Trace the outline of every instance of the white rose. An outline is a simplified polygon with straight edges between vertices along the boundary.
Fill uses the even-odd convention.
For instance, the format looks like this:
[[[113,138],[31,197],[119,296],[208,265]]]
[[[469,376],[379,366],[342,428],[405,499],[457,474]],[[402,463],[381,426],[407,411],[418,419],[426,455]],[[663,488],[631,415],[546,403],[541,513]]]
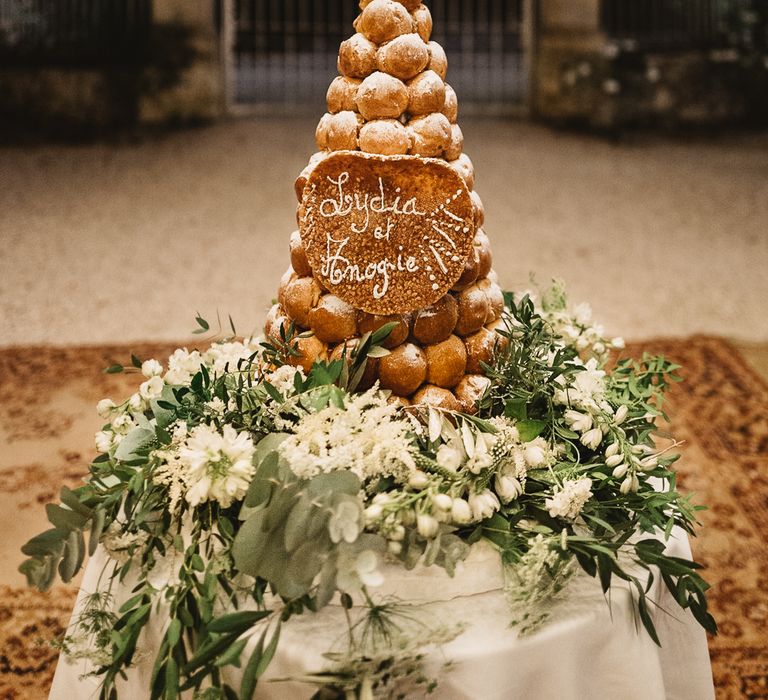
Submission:
[[[163,379],[159,376],[154,376],[149,379],[140,385],[139,394],[144,400],[150,400],[156,398],[161,395],[164,385]]]
[[[109,416],[116,407],[114,402],[110,399],[105,398],[98,402],[97,407],[97,412],[100,417],[105,418],[109,417]]]
[[[163,372],[163,368],[161,364],[155,359],[150,359],[143,362],[141,366],[141,372],[145,377],[150,378],[161,375]]]

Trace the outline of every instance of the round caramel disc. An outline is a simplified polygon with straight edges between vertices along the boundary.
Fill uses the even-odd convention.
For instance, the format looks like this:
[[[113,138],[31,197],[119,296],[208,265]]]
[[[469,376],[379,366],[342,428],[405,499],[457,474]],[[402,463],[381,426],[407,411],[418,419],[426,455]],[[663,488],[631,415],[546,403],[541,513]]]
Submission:
[[[377,315],[400,314],[429,306],[446,294],[461,277],[471,251],[474,232],[472,208],[468,190],[462,178],[443,161],[403,156],[383,156],[354,152],[332,154],[314,169],[305,187],[300,216],[301,238],[313,273],[329,291],[358,309]]]

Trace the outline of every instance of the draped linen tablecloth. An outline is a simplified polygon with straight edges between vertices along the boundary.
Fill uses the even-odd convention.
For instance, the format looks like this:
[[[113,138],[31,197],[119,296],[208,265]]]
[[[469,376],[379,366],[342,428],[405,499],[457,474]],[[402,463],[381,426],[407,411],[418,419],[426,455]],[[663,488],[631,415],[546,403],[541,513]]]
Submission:
[[[408,573],[402,567],[386,566],[389,591],[408,592],[408,602],[436,601],[427,606],[434,619],[466,624],[465,632],[428,657],[427,668],[440,682],[432,697],[447,700],[712,700],[714,692],[705,634],[689,613],[681,611],[665,587],[655,582],[649,597],[660,605],[650,607],[663,648],[657,647],[633,615],[628,588],[615,582],[609,606],[597,581],[580,571],[573,577],[547,622],[535,632],[521,637],[510,625],[511,614],[500,585],[498,554],[493,565],[488,548],[476,547],[452,580],[438,567]],[[278,680],[327,669],[328,663],[322,655],[343,641],[346,625],[341,608],[331,605],[318,613],[294,617],[283,628],[277,653],[256,691],[257,700],[304,700],[312,696],[317,688],[299,682]],[[62,658],[58,664],[49,700],[79,700],[98,696],[99,679],[80,677],[88,668],[81,662],[73,664]],[[117,685],[121,700],[141,700],[147,697],[154,654],[165,628],[160,622],[150,627],[143,641],[145,660],[130,670],[128,678]],[[80,596],[93,591],[106,558],[99,550],[86,569]],[[668,543],[667,552],[677,557],[691,558],[687,535],[677,530]],[[129,596],[130,587],[115,594],[118,605]],[[237,668],[224,676],[238,688]]]

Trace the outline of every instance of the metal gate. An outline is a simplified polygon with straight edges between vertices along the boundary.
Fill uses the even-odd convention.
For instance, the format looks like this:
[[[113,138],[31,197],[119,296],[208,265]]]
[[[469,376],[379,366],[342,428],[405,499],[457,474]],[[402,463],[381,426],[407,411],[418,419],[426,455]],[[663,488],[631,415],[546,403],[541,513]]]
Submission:
[[[336,60],[340,42],[355,32],[351,24],[359,12],[357,0],[225,0],[223,21],[225,50],[228,57],[227,78],[230,108],[235,112],[316,113],[323,108],[325,92],[336,73]],[[523,110],[528,91],[528,67],[524,47],[528,44],[531,0],[427,0],[434,20],[433,39],[443,45],[449,57],[448,80],[458,93],[464,113],[515,113]]]

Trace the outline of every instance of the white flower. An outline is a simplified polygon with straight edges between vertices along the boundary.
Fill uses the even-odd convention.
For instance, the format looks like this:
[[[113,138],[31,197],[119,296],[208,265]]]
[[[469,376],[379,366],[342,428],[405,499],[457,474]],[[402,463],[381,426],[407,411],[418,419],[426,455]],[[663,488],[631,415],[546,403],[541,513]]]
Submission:
[[[622,424],[626,418],[628,414],[628,407],[625,405],[621,405],[616,411],[614,418],[614,421],[616,425]]]
[[[411,438],[412,427],[409,420],[401,418],[397,406],[387,403],[387,398],[375,388],[365,393],[344,396],[344,408],[331,405],[318,412],[306,415],[292,428],[296,432],[281,443],[279,451],[295,474],[301,478],[310,478],[318,474],[339,470],[350,470],[362,480],[392,475],[399,483],[407,483],[416,466],[413,456]]]
[[[382,518],[383,512],[383,508],[381,504],[375,503],[366,508],[364,512],[364,516],[367,524],[372,524]]]
[[[252,441],[246,432],[237,433],[234,428],[228,425],[224,426],[223,433],[218,433],[214,427],[201,425],[193,429],[186,441],[179,450],[178,459],[185,472],[185,479],[188,489],[185,495],[187,502],[194,506],[209,500],[217,500],[224,508],[244,497],[255,470],[252,460],[255,449]]]
[[[139,392],[139,396],[146,401],[159,397],[163,391],[164,385],[163,379],[159,376],[155,375],[140,385]]]
[[[524,451],[525,459],[528,465],[534,468],[543,466],[547,460],[547,454],[546,447],[541,444],[539,438],[538,438],[525,446]]]
[[[562,517],[571,520],[575,519],[580,513],[584,505],[592,495],[591,488],[592,482],[588,477],[576,480],[565,480],[562,486],[555,491],[553,497],[545,499],[545,506],[548,510],[551,517]]]
[[[422,490],[428,486],[430,482],[428,475],[420,470],[418,470],[411,473],[407,483],[409,487],[415,490]]]
[[[417,516],[417,530],[424,538],[429,539],[434,538],[437,534],[439,530],[439,522],[433,516],[425,514],[421,514]]]
[[[146,579],[149,584],[157,591],[163,591],[169,587],[177,585],[180,581],[180,573],[184,558],[184,554],[180,552],[174,547],[167,547],[165,556],[159,557],[154,566],[148,573]]]
[[[451,512],[451,518],[454,523],[459,524],[466,524],[472,521],[472,511],[469,504],[466,500],[459,498],[454,498],[452,503]]]
[[[98,431],[95,435],[94,441],[97,450],[101,453],[108,453],[114,444],[114,434],[110,431]]]
[[[566,425],[572,430],[574,430],[578,433],[584,433],[592,427],[592,416],[587,413],[580,413],[569,408],[564,415]]]
[[[383,583],[384,577],[378,569],[378,559],[375,552],[371,550],[365,550],[355,556],[353,551],[343,548],[339,552],[337,563],[337,574],[336,583],[338,588],[344,592],[351,593],[359,591],[362,586],[376,587]]]
[[[276,388],[278,392],[284,395],[294,393],[295,389],[295,376],[298,374],[303,382],[307,378],[302,368],[296,368],[289,365],[283,365],[264,377],[266,381]]]
[[[610,467],[614,467],[623,462],[624,456],[620,454],[614,454],[606,459],[606,466]]]
[[[161,375],[163,372],[163,368],[161,363],[155,359],[150,359],[143,362],[141,366],[141,372],[145,377],[150,378]]]
[[[580,440],[584,446],[590,449],[596,449],[600,444],[603,438],[603,431],[599,428],[593,428],[582,435]]]
[[[257,367],[261,360],[259,342],[253,338],[242,341],[233,341],[213,344],[206,350],[202,356],[203,363],[208,366],[213,374],[221,375],[227,372],[248,371]],[[291,380],[296,371],[293,367],[292,369]],[[253,363],[254,367],[248,363]]]
[[[464,450],[451,443],[447,443],[440,446],[436,454],[436,461],[441,467],[454,472],[460,467],[466,456]]]
[[[108,556],[120,564],[124,564],[130,559],[141,553],[149,537],[147,533],[143,531],[135,533],[127,532],[123,530],[120,523],[113,521],[109,526],[102,537],[100,542]]]
[[[174,351],[168,360],[168,370],[164,376],[165,382],[174,385],[181,385],[188,384],[192,378],[200,369],[202,362],[202,358],[199,352],[195,350],[190,353],[186,348],[181,348]]]
[[[135,412],[139,412],[143,410],[144,406],[144,401],[142,397],[139,393],[135,393],[128,399],[128,404],[130,409]]]
[[[447,511],[451,510],[453,503],[453,499],[447,494],[443,493],[439,493],[432,496],[432,501],[435,507],[439,510],[443,511]]]
[[[506,476],[497,476],[495,481],[496,485],[496,491],[502,500],[507,503],[521,495],[523,491],[522,486],[518,480],[512,477]]]
[[[582,302],[573,308],[573,317],[577,323],[583,326],[587,326],[592,320],[593,313],[590,304],[586,302]]]
[[[628,470],[628,465],[624,463],[620,463],[614,468],[612,472],[613,477],[618,479],[623,478],[626,474]]]
[[[98,402],[96,410],[99,416],[103,418],[108,418],[113,411],[116,407],[114,402],[110,399],[106,398]]]
[[[361,529],[361,522],[362,516],[360,503],[353,499],[344,499],[336,508],[332,514],[328,524],[329,534],[332,542],[338,543],[343,540],[348,543],[353,543],[357,538]]]
[[[605,451],[605,456],[608,458],[613,456],[617,454],[620,446],[618,442],[613,442]]]
[[[470,495],[469,500],[469,504],[472,514],[474,520],[483,520],[489,517],[500,508],[500,503],[496,495],[491,491],[487,489],[482,492],[483,493]]]
[[[223,400],[218,397],[214,397],[211,401],[206,402],[205,404],[211,411],[213,413],[217,415],[221,415],[225,413],[227,409],[227,407]]]

